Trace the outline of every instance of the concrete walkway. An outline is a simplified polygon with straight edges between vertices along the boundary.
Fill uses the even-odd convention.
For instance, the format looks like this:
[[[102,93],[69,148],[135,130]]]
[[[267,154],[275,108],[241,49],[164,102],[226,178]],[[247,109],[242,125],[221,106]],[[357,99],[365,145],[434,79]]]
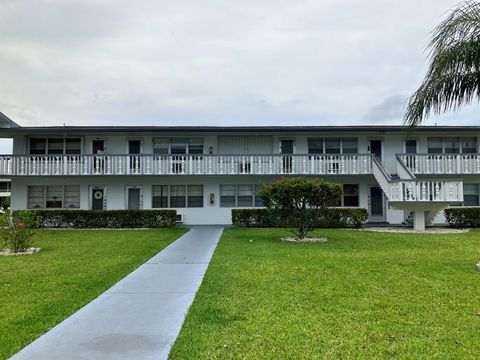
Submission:
[[[223,230],[221,227],[195,227],[90,303],[16,354],[11,358],[17,360],[24,359],[47,360],[64,359],[139,359],[166,359],[171,347],[179,332],[186,314],[201,283],[209,262]]]

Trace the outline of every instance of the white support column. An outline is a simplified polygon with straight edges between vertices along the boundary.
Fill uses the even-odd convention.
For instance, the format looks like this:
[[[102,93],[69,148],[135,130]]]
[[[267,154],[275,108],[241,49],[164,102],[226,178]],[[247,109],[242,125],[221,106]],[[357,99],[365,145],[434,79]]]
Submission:
[[[419,231],[424,231],[425,229],[425,210],[415,210],[414,213],[414,230]]]

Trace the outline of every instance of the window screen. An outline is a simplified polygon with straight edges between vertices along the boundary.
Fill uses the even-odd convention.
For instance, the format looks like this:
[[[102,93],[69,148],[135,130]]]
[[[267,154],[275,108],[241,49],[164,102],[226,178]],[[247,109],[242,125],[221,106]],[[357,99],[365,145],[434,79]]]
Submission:
[[[46,154],[46,139],[44,138],[30,138],[30,154]]]
[[[433,154],[442,153],[443,151],[443,140],[442,138],[434,137],[430,137],[432,138],[428,138],[427,143],[428,141],[428,152],[429,154]]]
[[[253,205],[253,196],[252,185],[238,185],[238,206],[241,207],[252,207]]]
[[[80,208],[80,186],[78,185],[69,185],[64,187],[64,206],[65,208],[76,209]]]
[[[308,153],[311,154],[323,154],[323,139],[321,138],[309,138],[308,141]]]
[[[170,188],[170,207],[173,208],[184,208],[186,205],[186,186],[184,185],[172,185]]]
[[[475,137],[470,137],[466,138],[461,138],[462,153],[468,154],[472,154],[477,152],[477,148],[476,139]]]
[[[342,149],[344,154],[354,154],[358,153],[357,144],[357,139],[355,138],[345,138],[343,139],[342,140]]]
[[[193,208],[203,207],[203,185],[188,185],[188,207]]]
[[[479,206],[479,198],[478,185],[476,184],[464,184],[464,206]]]
[[[326,139],[325,140],[325,153],[328,154],[339,154],[341,151],[340,143],[340,139],[332,138],[328,138]]]
[[[169,152],[169,144],[170,142],[168,138],[164,138],[154,137],[153,140],[153,150],[154,154],[168,154]]]
[[[223,207],[235,207],[235,185],[221,185],[220,188],[220,206]]]
[[[168,208],[168,185],[153,185],[152,188],[152,208]]]
[[[28,208],[31,209],[35,209],[44,208],[45,206],[45,187],[43,186],[28,186]]]

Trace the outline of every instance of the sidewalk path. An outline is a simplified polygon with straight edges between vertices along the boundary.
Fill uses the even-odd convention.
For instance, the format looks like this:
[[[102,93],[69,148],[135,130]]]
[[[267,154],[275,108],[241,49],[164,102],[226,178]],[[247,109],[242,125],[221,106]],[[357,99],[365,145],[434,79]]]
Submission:
[[[209,262],[223,230],[221,227],[203,226],[194,228],[121,280],[111,288],[29,345],[11,358],[16,360],[27,359],[44,360],[69,359],[113,359],[117,360],[128,359],[166,359],[172,345],[180,331],[185,316],[201,283]]]

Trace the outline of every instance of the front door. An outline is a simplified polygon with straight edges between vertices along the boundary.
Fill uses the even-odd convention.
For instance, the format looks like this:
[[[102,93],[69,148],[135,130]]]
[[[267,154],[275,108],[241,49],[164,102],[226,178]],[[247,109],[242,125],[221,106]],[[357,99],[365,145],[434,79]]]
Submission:
[[[129,140],[128,143],[128,153],[131,155],[135,155],[129,157],[130,161],[130,171],[133,173],[139,173],[141,164],[140,163],[140,158],[139,154],[141,153],[141,141],[139,140]]]
[[[92,210],[104,210],[104,206],[105,190],[104,188],[93,188],[91,192],[91,206]]]
[[[128,209],[131,210],[137,210],[141,208],[140,204],[141,198],[141,193],[140,188],[128,188],[128,195],[127,193],[128,199]]]
[[[375,140],[373,139],[369,141],[369,143],[370,153],[375,155],[379,160],[382,160],[382,140]]]
[[[384,210],[384,198],[382,189],[379,187],[370,187],[370,221],[385,221]]]
[[[280,141],[280,151],[283,156],[282,157],[282,172],[285,173],[292,173],[293,165],[293,158],[292,154],[294,153],[294,140],[292,139],[285,139]]]

